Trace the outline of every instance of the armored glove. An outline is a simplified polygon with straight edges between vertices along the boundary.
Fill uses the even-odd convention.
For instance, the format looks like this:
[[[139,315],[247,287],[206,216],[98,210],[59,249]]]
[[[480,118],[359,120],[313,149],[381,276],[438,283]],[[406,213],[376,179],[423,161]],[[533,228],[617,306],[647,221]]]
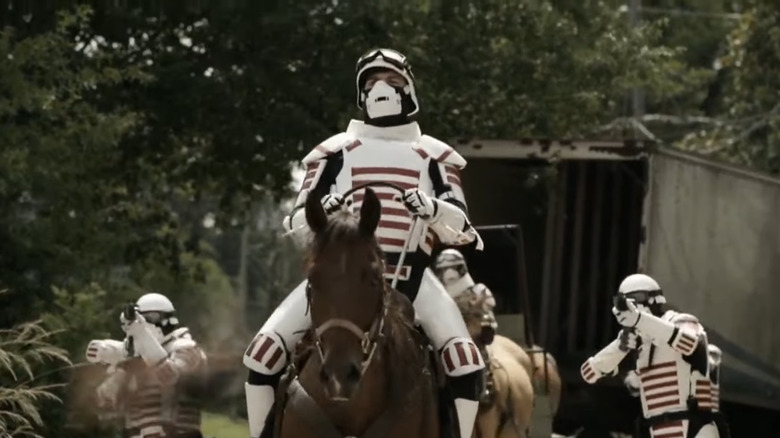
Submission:
[[[417,188],[405,190],[402,200],[406,208],[414,215],[418,216],[424,220],[428,220],[434,218],[437,212],[436,200],[433,199],[428,195]]]
[[[635,331],[630,329],[622,329],[619,334],[619,349],[625,352],[637,349],[640,344],[640,340]]]
[[[323,208],[327,215],[330,215],[338,211],[343,209],[345,206],[345,201],[344,197],[340,194],[336,193],[332,193],[324,196],[321,201]]]
[[[622,311],[613,306],[612,311],[616,318],[619,324],[625,327],[632,328],[636,326],[639,321],[641,317],[641,312],[637,308],[633,300],[629,299],[626,302],[627,309]]]
[[[624,383],[630,394],[635,397],[639,395],[640,391],[640,386],[641,382],[636,372],[632,370],[628,372],[624,380]]]

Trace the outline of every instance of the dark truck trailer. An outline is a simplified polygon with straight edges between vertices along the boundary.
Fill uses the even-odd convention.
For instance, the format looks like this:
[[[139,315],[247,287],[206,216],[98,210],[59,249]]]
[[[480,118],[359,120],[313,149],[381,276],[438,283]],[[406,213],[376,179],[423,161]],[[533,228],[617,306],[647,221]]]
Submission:
[[[500,331],[520,342],[540,344],[557,359],[565,385],[561,406],[555,420],[556,433],[570,433],[584,425],[589,430],[631,431],[640,403],[626,392],[620,377],[604,379],[596,385],[586,385],[578,373],[581,362],[614,339],[619,328],[611,312],[612,298],[621,280],[630,273],[646,272],[658,280],[672,306],[698,316],[708,330],[709,339],[723,350],[721,401],[735,436],[780,430],[780,324],[774,323],[780,302],[780,179],[699,156],[642,142],[594,142],[473,140],[452,143],[469,162],[462,175],[471,218],[485,239],[485,252],[467,254],[475,279],[486,283],[497,297]]]

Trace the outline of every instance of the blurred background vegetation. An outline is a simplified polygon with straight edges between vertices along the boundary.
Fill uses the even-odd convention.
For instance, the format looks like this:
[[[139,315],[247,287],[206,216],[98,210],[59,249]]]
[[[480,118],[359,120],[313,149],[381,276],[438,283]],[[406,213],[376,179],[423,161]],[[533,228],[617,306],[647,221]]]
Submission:
[[[244,430],[241,355],[252,334],[300,277],[301,255],[281,234],[281,221],[294,188],[290,179],[297,160],[320,141],[342,130],[354,115],[354,62],[364,51],[377,46],[395,47],[411,58],[418,81],[424,132],[439,138],[646,138],[779,173],[778,133],[780,108],[780,6],[767,0],[646,0],[638,12],[615,0],[366,0],[20,1],[5,0],[0,5],[0,290],[0,367],[0,435],[26,433],[63,438],[93,436],[94,414],[88,407],[91,368],[80,365],[89,339],[121,336],[117,318],[122,305],[149,290],[167,294],[211,358],[213,396],[206,400],[211,430],[226,430],[231,415]],[[632,89],[641,91],[642,109],[631,107]]]

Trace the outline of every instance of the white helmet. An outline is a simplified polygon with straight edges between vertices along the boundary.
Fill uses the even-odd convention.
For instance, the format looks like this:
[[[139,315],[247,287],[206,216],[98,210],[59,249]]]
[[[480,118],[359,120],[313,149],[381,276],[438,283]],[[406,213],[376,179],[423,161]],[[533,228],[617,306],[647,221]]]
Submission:
[[[444,249],[437,257],[434,263],[434,271],[436,275],[443,284],[451,296],[456,297],[475,284],[468,271],[467,265],[464,256],[457,249]]]
[[[136,302],[136,310],[143,315],[150,327],[160,339],[179,323],[175,315],[175,309],[171,301],[164,295],[157,293],[147,293],[140,297]]]
[[[645,305],[654,304],[662,304],[667,302],[659,285],[654,279],[647,275],[643,274],[632,274],[625,278],[621,283],[617,292],[628,298],[632,298],[637,304]]]
[[[139,298],[136,303],[137,308],[140,313],[153,312],[170,313],[174,313],[175,309],[171,301],[164,295],[157,293],[147,293]]]
[[[361,56],[356,65],[356,77],[357,105],[359,109],[363,110],[366,99],[368,95],[364,90],[367,75],[371,70],[378,69],[385,69],[393,71],[403,76],[407,83],[403,90],[404,94],[409,97],[411,104],[405,116],[411,116],[415,114],[419,111],[419,104],[416,94],[415,81],[411,66],[405,56],[399,52],[391,49],[383,48],[372,50]],[[380,118],[385,115],[379,115]]]
[[[708,355],[711,362],[715,365],[720,365],[722,358],[722,353],[721,349],[714,344],[709,343],[708,346]]]
[[[450,248],[444,250],[438,255],[434,264],[435,270],[438,271],[445,268],[451,268],[462,267],[467,270],[465,258],[463,256],[458,250]]]

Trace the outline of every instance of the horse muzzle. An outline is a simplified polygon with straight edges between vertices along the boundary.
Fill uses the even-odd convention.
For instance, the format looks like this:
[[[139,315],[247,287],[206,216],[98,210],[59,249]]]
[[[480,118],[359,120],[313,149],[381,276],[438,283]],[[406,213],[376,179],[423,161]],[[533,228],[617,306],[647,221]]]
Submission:
[[[327,357],[320,370],[320,379],[322,383],[326,394],[332,401],[341,402],[347,402],[356,394],[360,386],[364,369],[361,363],[351,360],[343,355],[339,355],[334,357]]]

